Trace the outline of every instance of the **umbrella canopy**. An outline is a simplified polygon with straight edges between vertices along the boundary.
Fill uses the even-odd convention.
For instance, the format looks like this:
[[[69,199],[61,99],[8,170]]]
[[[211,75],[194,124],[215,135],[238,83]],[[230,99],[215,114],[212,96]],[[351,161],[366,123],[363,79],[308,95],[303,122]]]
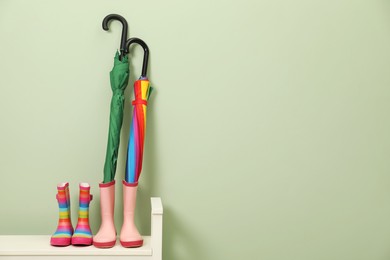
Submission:
[[[112,70],[110,73],[110,78],[111,88],[113,93],[111,101],[110,110],[109,126],[108,139],[105,162],[104,167],[104,176],[103,183],[107,183],[113,181],[115,177],[116,168],[117,164],[118,153],[120,138],[120,133],[123,120],[124,98],[124,91],[128,85],[129,75],[129,67],[128,58],[129,57],[125,56],[119,59],[119,53],[117,52],[114,59],[114,65]]]
[[[137,183],[142,169],[143,152],[145,136],[146,128],[147,101],[151,93],[152,89],[150,86],[149,81],[145,76],[134,82],[134,92],[135,98],[132,104],[134,106],[133,113],[133,117],[131,123],[127,157],[126,172],[125,180],[129,183]]]

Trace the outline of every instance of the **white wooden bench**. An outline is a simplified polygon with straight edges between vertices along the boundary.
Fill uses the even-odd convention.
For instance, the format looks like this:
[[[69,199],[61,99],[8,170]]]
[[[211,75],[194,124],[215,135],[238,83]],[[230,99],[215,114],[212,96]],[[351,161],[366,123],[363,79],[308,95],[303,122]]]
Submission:
[[[144,240],[143,246],[138,248],[123,248],[118,241],[114,248],[104,249],[98,249],[93,246],[83,247],[70,246],[66,247],[54,247],[50,245],[50,236],[46,235],[0,235],[0,260],[36,260],[40,259],[63,260],[106,260],[110,259],[123,260],[162,260],[162,222],[163,208],[160,197],[151,198],[151,236],[143,236]]]

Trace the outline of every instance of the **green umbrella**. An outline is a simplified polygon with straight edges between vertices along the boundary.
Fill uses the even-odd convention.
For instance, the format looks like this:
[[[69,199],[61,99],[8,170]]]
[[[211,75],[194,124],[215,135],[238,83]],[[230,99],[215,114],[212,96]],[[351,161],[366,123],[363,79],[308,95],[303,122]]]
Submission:
[[[105,162],[104,167],[104,178],[103,183],[107,183],[113,181],[115,177],[120,139],[120,133],[123,119],[124,101],[124,91],[128,85],[129,75],[129,65],[127,56],[122,57],[122,59],[119,58],[119,53],[117,52],[114,59],[114,66],[110,74],[110,79],[111,87],[113,94],[111,99],[110,112],[109,126],[108,139]]]
[[[103,183],[107,183],[113,181],[115,177],[117,162],[120,139],[120,133],[123,119],[124,99],[124,91],[128,85],[129,75],[129,68],[128,59],[126,55],[126,43],[128,27],[127,21],[121,16],[117,14],[110,14],[103,19],[102,26],[104,30],[109,31],[109,22],[112,20],[116,20],[122,23],[122,33],[120,49],[120,54],[117,52],[114,59],[114,66],[110,74],[110,78],[111,88],[113,93],[111,101],[110,112],[108,139],[104,169],[104,176]]]

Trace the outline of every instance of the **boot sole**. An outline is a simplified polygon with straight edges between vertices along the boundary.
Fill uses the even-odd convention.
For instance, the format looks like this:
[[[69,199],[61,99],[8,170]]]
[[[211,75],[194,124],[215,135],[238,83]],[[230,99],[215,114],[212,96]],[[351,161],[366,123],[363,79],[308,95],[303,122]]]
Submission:
[[[100,248],[109,248],[113,247],[116,243],[116,240],[108,242],[98,242],[94,241],[93,244],[95,247]]]
[[[141,247],[143,244],[143,240],[139,240],[135,241],[120,241],[121,245],[126,248],[128,248]]]
[[[54,238],[52,237],[50,241],[50,244],[53,246],[63,247],[68,246],[71,244],[71,238]]]
[[[72,237],[72,245],[81,246],[88,246],[92,245],[92,238],[75,237]]]

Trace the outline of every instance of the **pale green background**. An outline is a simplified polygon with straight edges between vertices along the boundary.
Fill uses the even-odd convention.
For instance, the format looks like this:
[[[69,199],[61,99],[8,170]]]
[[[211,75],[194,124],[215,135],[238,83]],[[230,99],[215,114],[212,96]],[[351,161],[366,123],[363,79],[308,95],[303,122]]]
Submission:
[[[130,26],[129,35],[143,38],[151,48],[149,76],[156,90],[150,100],[144,170],[141,177],[136,220],[143,234],[150,233],[149,196],[161,196],[164,204],[164,259],[350,260],[371,260],[390,259],[390,2],[386,0],[325,0],[181,1],[22,1],[0,0],[0,108],[1,234],[51,234],[56,226],[57,211],[55,184],[62,181],[70,181],[74,224],[76,220],[78,181],[90,181],[95,199],[91,206],[91,227],[96,233],[100,222],[98,184],[101,180],[107,138],[110,91],[108,74],[119,41],[121,28],[120,23],[113,23],[111,33],[101,30],[101,22],[106,14],[119,13],[126,17]],[[129,97],[127,101],[117,177],[119,183],[124,173],[124,159],[130,119]],[[141,48],[135,48],[131,64],[131,81],[139,76],[143,54]],[[117,185],[116,225],[121,228],[121,188]],[[126,93],[128,98],[133,88],[129,86]]]

